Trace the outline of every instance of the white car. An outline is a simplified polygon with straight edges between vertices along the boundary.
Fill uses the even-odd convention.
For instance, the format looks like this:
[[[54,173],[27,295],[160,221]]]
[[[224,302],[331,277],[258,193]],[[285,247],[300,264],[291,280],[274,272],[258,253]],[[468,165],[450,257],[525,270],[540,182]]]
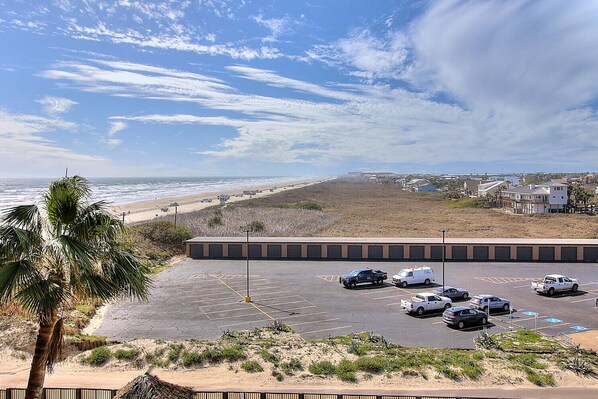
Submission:
[[[423,284],[428,285],[435,281],[434,271],[429,267],[424,267],[417,268],[411,268],[403,269],[397,274],[392,277],[392,281],[394,285],[404,288],[409,285],[416,284]]]
[[[425,292],[417,294],[409,300],[401,300],[401,308],[405,310],[409,313],[415,313],[421,316],[424,312],[446,310],[452,306],[452,300],[446,297],[440,296],[430,292]]]

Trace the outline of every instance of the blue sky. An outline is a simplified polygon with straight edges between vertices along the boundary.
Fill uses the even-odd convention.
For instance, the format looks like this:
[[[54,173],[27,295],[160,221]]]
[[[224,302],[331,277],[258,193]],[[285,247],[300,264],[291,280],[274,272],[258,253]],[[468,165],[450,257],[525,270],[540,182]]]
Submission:
[[[546,171],[594,171],[598,169],[598,1],[384,1],[288,1],[210,0],[164,1],[106,0],[0,1],[0,177],[51,177],[63,174],[65,169],[86,176],[332,175],[359,170],[381,170],[402,172],[463,173]]]

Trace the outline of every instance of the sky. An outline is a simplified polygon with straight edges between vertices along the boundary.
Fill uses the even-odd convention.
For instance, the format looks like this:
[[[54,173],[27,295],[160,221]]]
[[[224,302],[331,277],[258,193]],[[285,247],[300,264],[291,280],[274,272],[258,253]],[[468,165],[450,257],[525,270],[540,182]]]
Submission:
[[[0,177],[53,177],[63,175],[65,170],[85,176],[314,176],[337,175],[352,171],[392,171],[400,173],[468,173],[598,171],[598,2],[585,0],[504,1],[326,0],[261,1],[239,0],[106,0],[0,1]]]

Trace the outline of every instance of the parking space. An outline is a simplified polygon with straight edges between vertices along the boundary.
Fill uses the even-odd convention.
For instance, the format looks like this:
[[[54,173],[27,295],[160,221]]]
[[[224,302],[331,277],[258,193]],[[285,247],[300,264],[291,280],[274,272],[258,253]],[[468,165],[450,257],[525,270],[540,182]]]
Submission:
[[[227,330],[242,330],[264,326],[277,319],[290,326],[305,339],[316,339],[362,331],[372,331],[383,335],[392,342],[415,346],[470,347],[482,327],[468,327],[461,330],[447,328],[442,321],[441,312],[426,314],[422,317],[410,316],[400,309],[400,301],[420,292],[441,286],[442,278],[441,264],[428,264],[436,271],[436,283],[429,286],[398,288],[388,282],[382,285],[362,285],[353,290],[344,288],[338,282],[338,276],[357,267],[369,266],[386,270],[390,276],[405,267],[419,267],[422,263],[408,263],[252,261],[250,277],[251,303],[245,303],[246,288],[245,261],[186,260],[157,276],[156,286],[148,303],[139,304],[129,302],[117,303],[108,310],[98,333],[115,339],[152,338],[171,339],[175,338],[214,339]],[[492,333],[526,328],[552,335],[573,334],[598,328],[598,312],[595,301],[598,296],[598,264],[447,263],[445,269],[445,284],[467,289],[471,296],[486,293],[510,299],[513,312],[491,314],[487,327]],[[556,272],[580,279],[580,290],[574,294],[561,294],[550,297],[541,296],[530,290],[530,282]],[[454,301],[453,306],[469,305],[469,301]]]

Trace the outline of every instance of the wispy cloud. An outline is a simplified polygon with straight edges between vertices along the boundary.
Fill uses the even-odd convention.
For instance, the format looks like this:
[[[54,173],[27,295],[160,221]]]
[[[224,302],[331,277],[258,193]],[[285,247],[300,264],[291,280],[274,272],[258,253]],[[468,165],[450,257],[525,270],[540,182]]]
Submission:
[[[118,132],[126,128],[127,124],[123,122],[116,121],[116,122],[113,121],[109,123],[110,125],[108,132],[108,136],[112,136],[116,134]]]
[[[266,18],[261,14],[259,14],[250,18],[255,21],[255,22],[269,30],[270,34],[262,39],[263,42],[274,42],[278,41],[281,36],[287,33],[291,30],[292,26],[297,24],[298,22],[292,19],[288,16],[281,18]]]
[[[41,99],[35,101],[42,105],[43,112],[49,115],[54,116],[70,112],[71,108],[78,103],[72,100],[65,98],[49,96],[46,96]]]

